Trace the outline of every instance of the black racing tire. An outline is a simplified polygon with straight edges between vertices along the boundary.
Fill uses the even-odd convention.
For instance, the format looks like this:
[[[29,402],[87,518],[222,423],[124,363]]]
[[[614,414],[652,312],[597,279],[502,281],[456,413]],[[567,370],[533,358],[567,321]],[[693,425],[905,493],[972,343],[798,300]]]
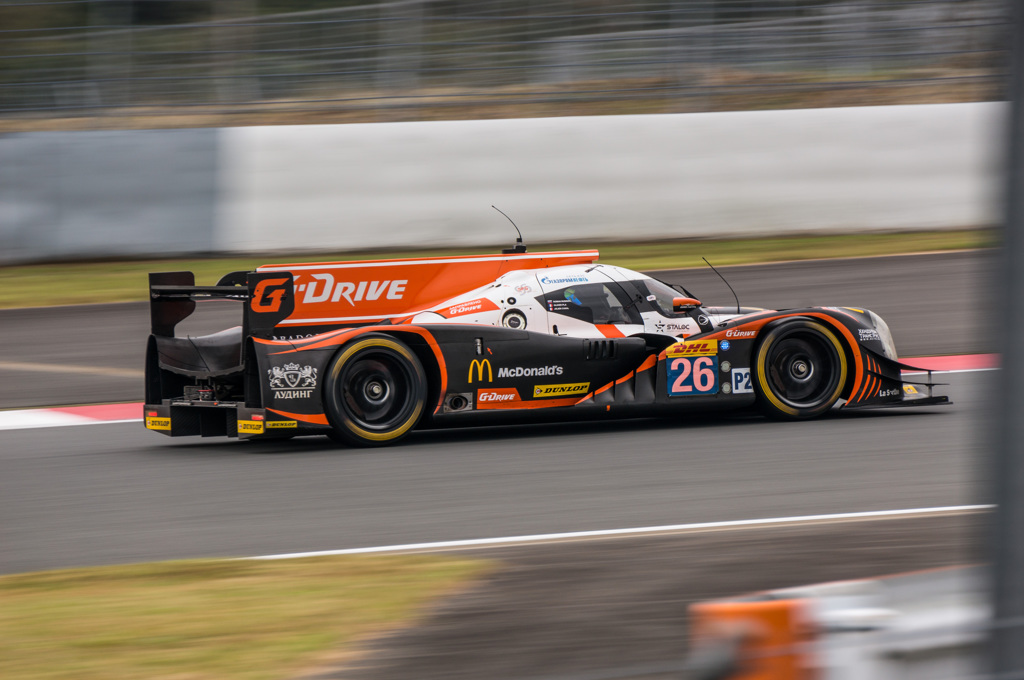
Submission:
[[[415,426],[423,415],[427,396],[427,378],[422,364],[408,346],[393,337],[368,333],[341,348],[328,367],[324,393],[324,410],[333,429],[331,438],[353,446],[370,447],[392,444],[406,436]]]
[[[818,417],[830,410],[839,398],[846,384],[848,369],[847,354],[841,341],[832,330],[818,322],[803,317],[784,321],[769,329],[761,338],[754,352],[754,387],[760,409],[769,417],[786,420],[800,420]]]

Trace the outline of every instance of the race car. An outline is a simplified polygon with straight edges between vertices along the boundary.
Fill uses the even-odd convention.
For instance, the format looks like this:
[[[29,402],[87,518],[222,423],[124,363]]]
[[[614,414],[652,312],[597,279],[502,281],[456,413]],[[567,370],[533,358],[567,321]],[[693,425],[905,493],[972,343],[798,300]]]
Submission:
[[[329,263],[272,264],[226,275],[214,286],[196,286],[192,272],[150,273],[152,332],[147,346],[144,427],[171,436],[224,436],[251,439],[324,434],[352,446],[377,446],[396,443],[414,429],[535,420],[664,416],[677,417],[714,410],[755,408],[773,418],[799,420],[818,417],[834,409],[949,404],[948,396],[934,395],[931,374],[917,382],[905,380],[902,371],[916,370],[899,362],[889,327],[870,310],[834,306],[772,310],[704,305],[686,290],[629,269],[599,263],[597,250],[531,253],[520,247],[499,254]],[[236,299],[242,308],[240,325],[211,335],[177,337],[174,328],[196,308],[196,299]]]

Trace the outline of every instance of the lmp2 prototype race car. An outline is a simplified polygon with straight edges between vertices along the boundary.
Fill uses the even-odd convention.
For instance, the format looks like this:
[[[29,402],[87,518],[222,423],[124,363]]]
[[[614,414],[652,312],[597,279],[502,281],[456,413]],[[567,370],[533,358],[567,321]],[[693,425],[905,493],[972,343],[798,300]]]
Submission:
[[[147,428],[171,436],[224,436],[248,439],[324,434],[353,446],[393,444],[416,428],[490,424],[519,420],[673,416],[724,409],[758,408],[766,415],[786,420],[819,417],[841,402],[842,409],[947,404],[948,397],[932,395],[931,376],[920,382],[904,381],[888,325],[867,309],[828,307],[776,310],[705,306],[685,290],[621,267],[599,264],[597,250],[528,253],[521,247],[500,254],[375,261],[264,265],[254,271],[229,273],[214,286],[196,286],[192,272],[150,273],[152,333],[147,346],[144,421]],[[240,301],[241,325],[210,335],[176,338],[175,327],[206,297]]]

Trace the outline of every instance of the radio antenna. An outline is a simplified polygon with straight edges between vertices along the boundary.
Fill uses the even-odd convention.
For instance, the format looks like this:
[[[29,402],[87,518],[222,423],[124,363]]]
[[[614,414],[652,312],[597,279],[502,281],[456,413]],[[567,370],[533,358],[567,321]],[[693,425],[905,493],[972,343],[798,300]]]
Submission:
[[[518,234],[514,248],[510,249],[503,249],[501,254],[506,254],[523,253],[527,252],[526,246],[523,242],[522,235],[516,224],[514,222],[509,216],[492,204],[492,208],[496,210],[501,214],[506,217],[516,230]]]
[[[734,296],[736,303],[737,310],[737,314],[741,314],[740,307],[738,297],[736,293],[732,287],[725,278],[706,258],[702,257],[702,259],[723,281],[727,286]]]

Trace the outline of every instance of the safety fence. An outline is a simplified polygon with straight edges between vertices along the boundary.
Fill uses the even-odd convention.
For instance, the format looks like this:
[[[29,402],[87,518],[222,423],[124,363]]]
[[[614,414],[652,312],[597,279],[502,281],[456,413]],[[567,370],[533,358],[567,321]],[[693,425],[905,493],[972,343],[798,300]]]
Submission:
[[[1003,99],[1007,3],[991,0],[595,0],[399,0],[375,3],[249,0],[184,0],[142,3],[125,0],[16,1],[0,3],[0,116],[152,115],[168,113],[277,114],[322,110],[355,120],[503,117],[597,113],[638,113],[987,100]],[[304,11],[278,12],[281,7],[320,7]]]

